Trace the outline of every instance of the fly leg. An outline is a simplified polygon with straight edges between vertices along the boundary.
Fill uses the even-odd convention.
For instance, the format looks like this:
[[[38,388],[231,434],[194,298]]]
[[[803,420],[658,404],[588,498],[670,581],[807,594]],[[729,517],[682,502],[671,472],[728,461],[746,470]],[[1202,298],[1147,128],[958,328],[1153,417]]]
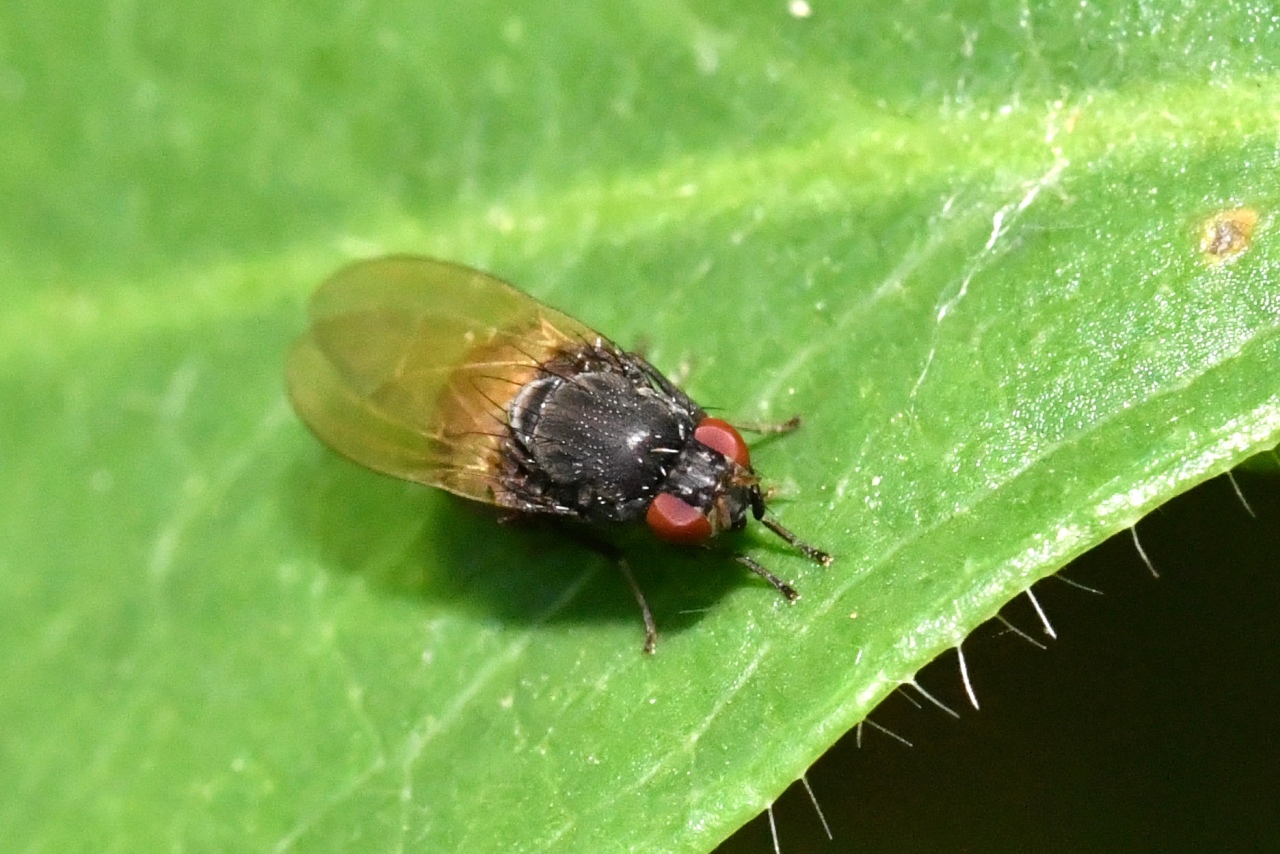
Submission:
[[[782,422],[749,422],[743,423],[735,422],[734,426],[739,430],[764,435],[776,435],[789,433],[797,429],[802,424],[800,416],[795,416]]]
[[[635,600],[640,609],[645,629],[645,639],[642,649],[645,654],[652,654],[656,651],[657,633],[656,624],[647,600],[634,575],[622,549],[615,545],[575,527],[565,527],[567,533],[580,543],[612,561],[617,565]]]

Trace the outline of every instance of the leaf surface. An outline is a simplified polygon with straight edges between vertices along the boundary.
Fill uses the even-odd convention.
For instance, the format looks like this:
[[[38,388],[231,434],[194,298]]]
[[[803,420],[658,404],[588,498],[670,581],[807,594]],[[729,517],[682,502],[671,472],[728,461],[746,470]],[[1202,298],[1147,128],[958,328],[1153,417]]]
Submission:
[[[0,751],[8,779],[0,816],[15,849],[456,850],[707,850],[756,813],[888,693],[1039,579],[1174,495],[1280,440],[1280,285],[1277,278],[1276,13],[1264,3],[847,4],[839,6],[638,3],[588,10],[542,4],[135,4],[61,15],[22,1],[0,10],[0,190],[0,268],[7,286],[0,328]],[[631,556],[663,632],[656,657],[642,658],[635,604],[609,562],[538,526],[496,526],[491,513],[438,493],[380,478],[333,457],[305,432],[285,403],[281,366],[311,288],[344,260],[391,251],[421,252],[487,268],[626,344],[640,344],[704,406],[747,421],[804,415],[804,429],[756,448],[781,521],[838,558],[819,570],[758,531],[741,544],[803,592],[793,607],[724,556],[691,556],[641,544]],[[1205,230],[1236,235],[1241,252],[1202,249]]]

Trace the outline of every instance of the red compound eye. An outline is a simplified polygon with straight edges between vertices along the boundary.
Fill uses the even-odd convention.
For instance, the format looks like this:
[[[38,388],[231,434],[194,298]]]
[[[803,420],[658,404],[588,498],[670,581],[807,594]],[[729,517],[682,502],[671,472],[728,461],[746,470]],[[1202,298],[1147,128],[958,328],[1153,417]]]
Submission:
[[[646,522],[656,536],[663,540],[677,544],[690,545],[701,544],[712,536],[712,526],[707,516],[677,496],[669,493],[659,493],[650,504],[646,514]]]
[[[725,421],[715,417],[707,417],[700,422],[694,432],[694,439],[706,446],[720,453],[743,468],[750,468],[750,458],[748,446],[745,441],[734,427]]]

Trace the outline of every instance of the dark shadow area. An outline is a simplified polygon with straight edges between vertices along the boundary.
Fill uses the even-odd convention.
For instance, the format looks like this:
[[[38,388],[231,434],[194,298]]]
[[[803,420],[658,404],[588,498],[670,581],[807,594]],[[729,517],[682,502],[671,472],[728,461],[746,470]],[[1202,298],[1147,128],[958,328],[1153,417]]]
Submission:
[[[285,475],[288,515],[303,541],[314,544],[318,560],[339,575],[358,577],[379,593],[479,611],[515,624],[532,624],[542,620],[581,622],[619,622],[635,626],[637,650],[644,637],[640,611],[616,564],[552,521],[532,518],[503,523],[496,509],[415,484],[405,483],[373,473],[317,447],[315,453],[299,459]],[[759,585],[763,596],[776,593],[725,553],[682,550],[655,542],[641,529],[619,541],[650,604],[660,633],[668,635],[693,627],[704,612],[737,585]],[[581,592],[564,603],[566,592],[586,574],[591,573]],[[726,542],[752,548],[766,541],[757,535]]]
[[[1138,535],[1161,578],[1150,576],[1129,533],[1124,531],[1033,589],[1059,638],[1048,638],[1026,596],[1009,604],[1001,614],[1047,648],[1040,650],[995,621],[982,626],[963,646],[968,669],[981,709],[975,712],[965,695],[955,652],[945,654],[918,675],[920,685],[960,714],[957,721],[904,687],[873,712],[871,719],[914,743],[910,749],[869,726],[842,739],[806,774],[836,836],[829,842],[801,784],[791,787],[773,808],[783,853],[823,852],[1180,852],[1276,850],[1280,845],[1280,751],[1274,736],[1274,710],[1280,703],[1280,681],[1272,676],[1280,653],[1280,480],[1236,474],[1257,518],[1247,513],[1226,478],[1218,478],[1171,502],[1138,524]],[[723,854],[765,854],[774,850],[766,814],[749,823],[719,849]],[[1097,588],[1100,596],[1072,586],[1064,579]]]

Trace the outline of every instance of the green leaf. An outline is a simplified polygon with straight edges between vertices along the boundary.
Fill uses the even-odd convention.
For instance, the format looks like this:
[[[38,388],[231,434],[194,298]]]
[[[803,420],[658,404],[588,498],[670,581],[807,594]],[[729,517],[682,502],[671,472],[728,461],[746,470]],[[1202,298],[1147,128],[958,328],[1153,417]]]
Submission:
[[[13,849],[707,850],[757,812],[887,694],[1037,580],[1174,495],[1280,440],[1276,201],[1276,17],[1250,3],[845,4],[841,6],[635,3],[587,9],[545,4],[312,3],[134,4],[62,12],[24,1],[0,9],[0,270],[8,287],[0,328],[0,758],[7,774],[0,819]],[[640,343],[703,404],[744,420],[805,416],[802,431],[760,445],[756,465],[778,488],[777,517],[838,559],[819,570],[760,532],[741,545],[803,591],[793,607],[728,559],[639,546],[631,557],[663,632],[656,657],[642,658],[635,603],[609,562],[537,526],[496,527],[491,513],[431,491],[378,478],[324,451],[292,416],[282,392],[282,362],[310,289],[345,258],[408,250],[473,263],[511,280],[628,345]],[[1233,216],[1241,252],[1204,251],[1205,223]]]

